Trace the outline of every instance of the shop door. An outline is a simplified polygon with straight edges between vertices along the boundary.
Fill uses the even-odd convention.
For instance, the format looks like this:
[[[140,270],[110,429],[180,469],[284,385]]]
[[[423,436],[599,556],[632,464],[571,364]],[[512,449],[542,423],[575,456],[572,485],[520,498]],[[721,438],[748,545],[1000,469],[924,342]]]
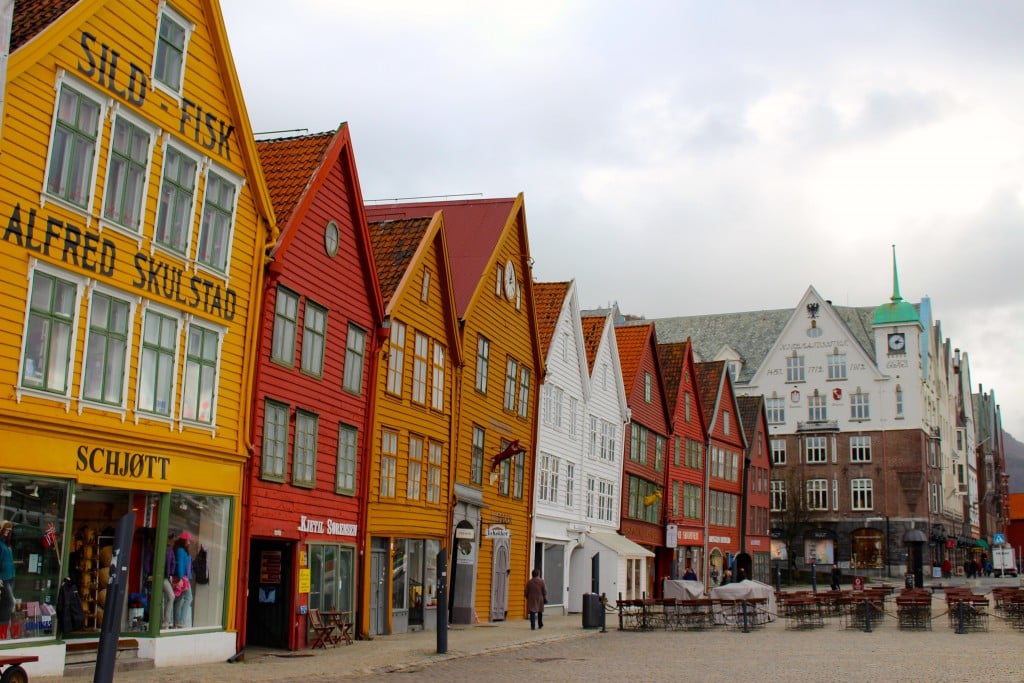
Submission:
[[[246,644],[274,648],[288,649],[292,598],[289,588],[292,584],[291,577],[292,545],[285,542],[253,540],[251,544],[246,625]]]
[[[509,561],[509,540],[502,538],[494,538],[494,546],[492,568],[492,584],[490,617],[491,621],[502,621],[506,618],[508,607],[508,590],[510,566]]]
[[[371,635],[383,635],[387,633],[388,591],[388,562],[386,552],[373,551],[371,555],[370,598],[370,608],[369,612],[370,620],[369,628]]]

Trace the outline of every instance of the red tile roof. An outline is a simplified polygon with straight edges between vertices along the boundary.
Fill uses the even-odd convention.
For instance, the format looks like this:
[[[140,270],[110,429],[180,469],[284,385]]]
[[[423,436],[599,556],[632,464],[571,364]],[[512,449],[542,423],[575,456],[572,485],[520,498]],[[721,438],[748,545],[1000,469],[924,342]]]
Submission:
[[[608,315],[592,315],[590,316],[582,316],[581,320],[583,331],[583,339],[590,373],[593,374],[596,357],[608,319]]]
[[[9,50],[13,52],[37,35],[67,11],[77,4],[80,0],[17,0],[14,4],[14,9]]]
[[[331,131],[297,137],[283,138],[256,141],[256,145],[264,172],[268,190],[275,212],[277,225],[282,228],[287,225],[294,209],[314,178],[317,170],[323,163],[326,150],[338,132]]]
[[[695,364],[696,376],[696,382],[705,419],[705,423],[710,431],[722,384],[722,376],[726,369],[726,364],[724,360],[698,363]]]
[[[554,332],[570,286],[570,282],[559,282],[545,283],[535,282],[533,287],[542,356],[547,357]]]
[[[615,326],[616,341],[622,373],[627,395],[629,395],[632,387],[637,378],[638,369],[647,343],[653,328],[653,322],[645,325]]]
[[[385,305],[389,304],[408,268],[431,223],[432,218],[415,218],[391,221],[370,222],[369,229],[374,259],[377,268],[381,291]]]
[[[457,313],[461,318],[465,313],[474,293],[484,280],[489,283],[494,281],[485,271],[516,203],[516,198],[366,205],[367,218],[374,221],[429,216],[439,210],[443,210]]]
[[[657,349],[659,362],[665,386],[666,401],[671,412],[675,412],[677,399],[681,381],[682,372],[687,353],[687,342],[659,343]]]
[[[764,400],[763,395],[743,395],[736,398],[742,426],[749,448],[755,444],[754,437],[756,433],[758,420],[762,411],[762,407]]]

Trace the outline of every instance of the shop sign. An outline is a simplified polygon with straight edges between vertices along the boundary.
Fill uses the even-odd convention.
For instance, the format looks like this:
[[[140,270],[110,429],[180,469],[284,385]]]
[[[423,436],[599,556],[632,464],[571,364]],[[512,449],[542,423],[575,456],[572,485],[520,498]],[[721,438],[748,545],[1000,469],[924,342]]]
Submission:
[[[460,527],[455,529],[455,539],[475,540],[475,533],[473,528]]]
[[[503,538],[507,539],[511,537],[511,533],[510,530],[503,526],[491,526],[486,529],[485,536],[488,538]]]
[[[731,543],[731,537],[727,536],[709,536],[708,539],[709,543],[716,543],[727,544]]]
[[[309,593],[311,586],[311,570],[308,568],[300,568],[298,571],[298,593]]]
[[[77,455],[76,471],[93,473],[129,479],[167,480],[170,457],[109,449],[101,446],[93,447],[84,444],[78,446]]]
[[[260,584],[278,584],[281,582],[282,570],[282,555],[281,551],[272,551],[266,550],[261,552],[260,561]]]
[[[324,534],[332,536],[357,536],[357,525],[345,523],[337,522],[330,519],[324,520],[313,519],[302,515],[300,518],[300,523],[297,529],[301,532]]]
[[[677,532],[677,537],[679,545],[685,545],[689,546],[702,544],[702,537],[703,531],[699,529],[679,528]]]

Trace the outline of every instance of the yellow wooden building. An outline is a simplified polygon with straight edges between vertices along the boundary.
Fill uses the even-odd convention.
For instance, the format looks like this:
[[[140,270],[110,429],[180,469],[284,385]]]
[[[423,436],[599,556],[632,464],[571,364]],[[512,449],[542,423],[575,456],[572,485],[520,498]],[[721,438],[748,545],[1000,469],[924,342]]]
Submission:
[[[15,594],[19,600],[0,647],[40,655],[30,674],[61,675],[69,640],[92,637],[115,612],[107,601],[116,522],[134,512],[134,541],[122,579],[128,599],[119,627],[139,642],[137,657],[160,665],[222,660],[236,651],[235,624],[237,526],[248,445],[253,358],[264,247],[276,231],[218,3],[212,0],[81,0],[18,0],[12,16],[0,143],[0,385],[0,517],[14,522]],[[178,569],[201,554],[209,571],[176,596],[167,574],[165,547],[181,538]],[[58,634],[54,610],[60,590],[77,589],[87,614],[82,629]]]
[[[368,206],[370,220],[418,216],[442,210],[452,268],[453,287],[465,361],[456,371],[453,476],[449,533],[450,618],[453,623],[514,619],[526,616],[524,591],[529,572],[533,473],[535,454],[538,394],[544,371],[534,308],[524,204],[522,195],[513,198]]]
[[[365,547],[369,550],[365,567],[360,631],[371,635],[437,628],[437,555],[447,544],[452,486],[453,388],[462,357],[442,212],[425,217],[372,222],[369,227],[385,310],[388,339],[381,347],[375,399],[372,456],[363,460],[370,469],[368,480]]]

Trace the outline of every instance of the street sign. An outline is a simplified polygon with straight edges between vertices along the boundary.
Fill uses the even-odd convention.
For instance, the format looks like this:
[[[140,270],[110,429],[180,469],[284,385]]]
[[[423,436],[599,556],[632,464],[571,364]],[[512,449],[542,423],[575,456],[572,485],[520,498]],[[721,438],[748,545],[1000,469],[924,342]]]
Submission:
[[[1003,545],[1006,543],[1006,539],[1005,534],[1001,533],[995,533],[993,536],[993,545]]]
[[[852,580],[852,589],[855,591],[863,591],[864,587],[864,577],[860,576],[854,576]]]

